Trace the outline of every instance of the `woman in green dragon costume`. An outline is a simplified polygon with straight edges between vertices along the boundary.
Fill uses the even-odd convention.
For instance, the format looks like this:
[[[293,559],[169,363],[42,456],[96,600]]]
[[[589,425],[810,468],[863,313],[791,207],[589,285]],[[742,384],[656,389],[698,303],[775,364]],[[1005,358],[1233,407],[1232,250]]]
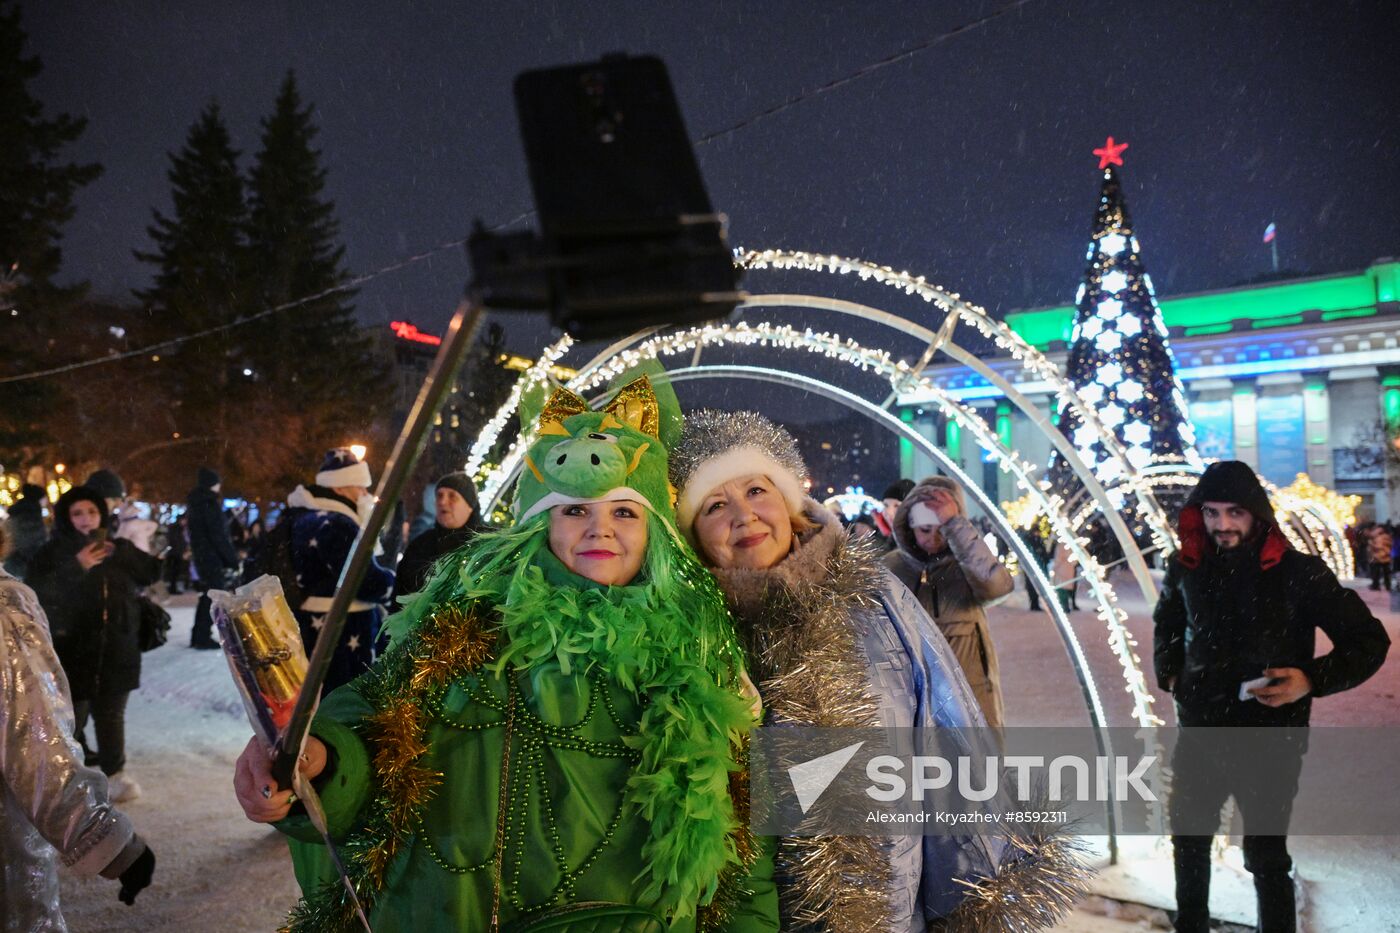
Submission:
[[[539,428],[515,494],[513,528],[481,536],[440,566],[431,584],[389,623],[393,645],[371,671],[325,698],[314,721],[302,767],[318,788],[341,859],[375,931],[468,930],[586,930],[600,933],[778,930],[770,851],[747,833],[740,792],[742,748],[758,711],[721,595],[675,532],[666,449],[680,431],[680,407],[643,377],[623,387],[604,410],[595,412],[565,389],[521,412],[523,426]],[[319,836],[286,792],[270,786],[264,751],[254,740],[240,759],[236,788],[249,818],[274,823],[288,836],[304,898],[292,913],[291,930],[350,930],[360,926]]]

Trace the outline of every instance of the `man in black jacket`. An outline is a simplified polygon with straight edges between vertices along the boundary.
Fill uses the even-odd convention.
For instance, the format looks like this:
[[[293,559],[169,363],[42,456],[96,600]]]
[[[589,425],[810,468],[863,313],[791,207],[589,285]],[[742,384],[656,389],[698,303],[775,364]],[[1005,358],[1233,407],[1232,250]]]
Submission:
[[[1293,550],[1277,526],[1268,496],[1252,470],[1241,461],[1212,463],[1191,494],[1179,518],[1180,551],[1170,560],[1154,616],[1154,661],[1158,685],[1173,693],[1181,734],[1171,761],[1175,777],[1169,811],[1173,827],[1177,906],[1176,931],[1209,930],[1210,843],[1224,802],[1233,795],[1243,817],[1245,866],[1254,874],[1261,932],[1290,933],[1296,928],[1292,866],[1284,834],[1298,784],[1312,699],[1356,687],[1380,669],[1390,644],[1387,634],[1356,593],[1343,587],[1321,559]],[[1275,732],[1241,731],[1239,742],[1221,741],[1221,732],[1198,727],[1288,727]],[[1321,627],[1335,646],[1329,654],[1314,658],[1316,628]]]
[[[207,590],[229,588],[236,584],[239,558],[231,539],[219,494],[221,483],[219,475],[208,467],[200,467],[197,472],[197,485],[187,498],[187,522],[188,544],[198,581],[196,587],[200,593],[191,640],[191,647],[197,649],[217,649],[220,645],[212,636],[212,604]]]
[[[397,567],[392,602],[397,609],[400,598],[416,593],[428,583],[434,565],[442,557],[458,549],[485,527],[480,516],[477,492],[471,476],[463,471],[442,476],[435,485],[435,524],[410,542]]]

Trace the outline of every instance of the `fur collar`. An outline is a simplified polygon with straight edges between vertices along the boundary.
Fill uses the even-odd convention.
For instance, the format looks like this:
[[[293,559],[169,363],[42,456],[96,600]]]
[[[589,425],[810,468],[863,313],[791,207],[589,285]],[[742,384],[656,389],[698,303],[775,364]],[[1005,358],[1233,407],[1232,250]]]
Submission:
[[[332,512],[350,517],[358,527],[361,523],[358,513],[341,496],[320,494],[325,491],[313,485],[310,489],[299,484],[287,499],[287,506],[318,511]]]
[[[1212,545],[1205,527],[1200,505],[1187,505],[1181,511],[1178,521],[1178,534],[1182,545],[1175,558],[1185,567],[1192,569],[1199,567]],[[1275,522],[1271,522],[1258,548],[1260,569],[1267,570],[1277,565],[1291,546]]]

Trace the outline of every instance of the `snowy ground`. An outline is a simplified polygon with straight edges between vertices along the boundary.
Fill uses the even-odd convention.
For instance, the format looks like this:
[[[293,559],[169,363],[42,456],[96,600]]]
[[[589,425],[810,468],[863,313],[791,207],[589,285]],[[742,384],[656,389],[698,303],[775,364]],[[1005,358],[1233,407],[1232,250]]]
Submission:
[[[194,599],[183,596],[170,601],[173,623],[169,643],[144,657],[141,689],[132,695],[128,711],[128,772],[143,786],[143,797],[123,806],[157,855],[154,885],[141,893],[132,908],[118,902],[116,882],[63,875],[63,909],[72,931],[215,931],[267,933],[278,928],[298,896],[285,843],[275,830],[246,821],[232,791],[233,765],[251,733],[221,651],[195,651],[188,647]]]
[[[155,850],[158,861],[154,883],[130,909],[117,901],[115,882],[63,876],[64,912],[73,931],[272,931],[280,926],[297,895],[285,846],[274,830],[246,822],[232,794],[233,763],[250,734],[222,654],[188,649],[194,599],[186,595],[170,601],[174,627],[168,645],[145,656],[141,690],[132,695],[128,713],[128,770],[144,786],[144,796],[124,807]],[[1305,885],[1307,929],[1316,933],[1377,933],[1400,930],[1400,841],[1392,837],[1292,837],[1289,843]],[[1023,593],[992,611],[992,625],[1001,660],[1009,724],[1087,724],[1082,697],[1048,616],[1027,611]],[[1099,895],[1059,929],[1063,933],[1121,933],[1162,929],[1171,894],[1170,854],[1146,852],[1103,874],[1095,886]],[[1396,649],[1379,675],[1357,690],[1318,702],[1313,713],[1318,725],[1400,725],[1400,649]],[[1072,619],[1101,690],[1111,725],[1131,722],[1117,662],[1105,642],[1103,624],[1086,610]],[[1213,902],[1218,917],[1252,921],[1252,891],[1247,877],[1228,864],[1220,866]],[[1144,660],[1150,656],[1151,627],[1142,598],[1118,575],[1124,607]],[[1400,614],[1392,614],[1384,593],[1372,593],[1360,590],[1395,639],[1400,642]],[[1158,714],[1171,720],[1169,699],[1158,695]]]

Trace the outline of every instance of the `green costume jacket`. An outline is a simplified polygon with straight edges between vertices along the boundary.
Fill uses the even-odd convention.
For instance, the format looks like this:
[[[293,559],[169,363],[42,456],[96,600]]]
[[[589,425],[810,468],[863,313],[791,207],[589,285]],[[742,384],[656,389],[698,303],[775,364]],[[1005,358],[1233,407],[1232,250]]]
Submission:
[[[649,833],[646,818],[624,806],[624,789],[638,758],[627,742],[634,737],[642,702],[610,677],[597,672],[564,674],[549,662],[527,672],[480,667],[453,680],[430,710],[423,767],[445,776],[408,830],[411,836],[384,873],[384,884],[368,914],[375,931],[488,930],[493,909],[495,848],[509,690],[514,695],[504,829],[505,846],[499,915],[502,928],[563,904],[593,901],[639,904],[642,847]],[[334,754],[334,769],[320,790],[333,840],[343,842],[362,821],[362,813],[377,790],[364,726],[374,711],[355,681],[329,694],[322,704],[311,730]],[[706,910],[669,926],[678,933],[709,929],[746,933],[779,929],[770,844],[761,841],[759,854],[737,886],[726,917],[707,917]],[[277,825],[289,837],[297,879],[308,898],[324,885],[341,887],[322,840],[305,816],[293,815]]]

